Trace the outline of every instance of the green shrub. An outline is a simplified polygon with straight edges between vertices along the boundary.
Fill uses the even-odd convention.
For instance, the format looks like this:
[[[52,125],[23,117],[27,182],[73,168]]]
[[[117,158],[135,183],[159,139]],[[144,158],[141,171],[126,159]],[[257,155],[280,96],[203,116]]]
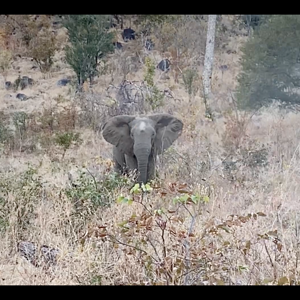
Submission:
[[[145,62],[145,66],[146,68],[144,76],[144,80],[147,84],[148,90],[149,91],[146,100],[151,106],[152,110],[158,107],[163,105],[164,94],[160,91],[154,83],[155,67],[155,66],[152,60],[148,57],[146,57]]]
[[[59,145],[59,146],[63,148],[63,154],[62,158],[64,158],[66,151],[73,145],[77,145],[81,143],[82,141],[80,138],[80,133],[68,132],[64,132],[66,133],[57,133],[55,137],[55,143]]]
[[[272,15],[254,31],[253,37],[248,40],[241,49],[243,53],[241,61],[242,70],[238,78],[237,99],[240,107],[245,108],[256,109],[262,106],[271,104],[274,100],[284,104],[300,104],[300,99],[299,94],[294,90],[300,87],[299,65],[300,19],[300,15]]]
[[[98,73],[98,69],[99,61],[104,58],[107,53],[113,51],[113,33],[108,32],[110,21],[110,17],[106,15],[67,15],[65,18],[64,25],[68,31],[70,45],[66,45],[66,61],[76,73],[79,89],[81,90],[83,84],[88,78],[91,82]]]
[[[124,176],[119,176],[118,174],[114,173],[105,174],[101,180],[96,180],[92,173],[82,170],[78,170],[78,174],[79,176],[75,183],[73,181],[71,186],[65,190],[67,197],[71,200],[74,205],[75,211],[75,215],[87,218],[93,214],[97,208],[102,207],[108,207],[115,200],[114,195],[114,191],[122,186],[129,184],[130,180]]]

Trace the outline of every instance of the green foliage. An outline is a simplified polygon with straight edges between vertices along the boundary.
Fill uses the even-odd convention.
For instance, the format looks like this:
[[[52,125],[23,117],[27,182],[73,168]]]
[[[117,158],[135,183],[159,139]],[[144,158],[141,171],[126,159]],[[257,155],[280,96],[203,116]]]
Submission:
[[[155,66],[152,60],[148,57],[146,57],[145,60],[145,65],[146,69],[145,71],[144,80],[149,86],[153,87],[154,85],[154,84]]]
[[[91,82],[98,73],[97,67],[100,59],[104,58],[107,53],[113,51],[113,33],[109,32],[108,31],[110,21],[110,17],[107,15],[67,15],[65,18],[64,25],[68,31],[70,45],[66,46],[66,60],[76,73],[79,86],[79,89],[88,78]]]
[[[109,206],[113,200],[113,192],[118,188],[124,185],[129,184],[127,178],[123,176],[119,176],[115,173],[106,174],[101,181],[97,181],[93,176],[93,175],[83,171],[84,170],[78,170],[79,176],[75,183],[71,187],[65,190],[65,192],[69,199],[71,199],[74,204],[77,214],[83,215],[87,216],[92,214],[98,207],[105,207]]]
[[[271,15],[243,15],[242,18],[244,22],[245,22],[248,27],[248,30],[251,26],[254,29],[256,29],[268,19]]]
[[[57,133],[55,138],[55,142],[60,146],[63,148],[63,157],[68,149],[73,145],[75,144],[77,145],[81,143],[82,141],[80,138],[80,133],[68,132],[64,132],[66,133]]]
[[[177,196],[173,199],[173,203],[191,203],[196,204],[200,202],[200,201],[204,203],[208,203],[209,201],[209,196],[205,195],[203,196],[197,195],[199,194],[194,194],[184,193],[183,195]]]
[[[300,77],[299,73],[300,67],[299,63],[300,23],[300,16],[296,15],[273,15],[255,31],[253,37],[246,43],[242,49],[243,54],[241,63],[242,67],[242,71],[238,79],[239,85],[237,91],[237,96],[238,102],[241,107],[256,108],[269,104],[274,100],[286,104],[300,104],[300,96],[291,89],[300,87]]]
[[[149,183],[145,184],[142,183],[141,185],[137,183],[130,189],[130,194],[133,195],[140,195],[146,192],[151,192],[153,189],[150,185]],[[119,203],[124,203],[131,204],[133,201],[132,197],[127,196],[127,197],[121,194],[117,199],[116,202]]]
[[[152,60],[148,57],[146,57],[145,62],[145,66],[146,68],[144,76],[144,80],[147,84],[149,91],[149,93],[146,98],[146,101],[151,105],[152,109],[154,109],[158,107],[163,105],[163,101],[164,95],[157,87],[154,83],[155,67],[155,66]]]

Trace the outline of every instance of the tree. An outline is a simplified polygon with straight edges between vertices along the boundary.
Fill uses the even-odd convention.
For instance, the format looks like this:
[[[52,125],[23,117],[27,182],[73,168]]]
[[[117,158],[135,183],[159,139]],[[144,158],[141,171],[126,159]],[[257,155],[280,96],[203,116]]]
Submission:
[[[110,21],[110,15],[66,15],[63,23],[68,31],[70,45],[66,46],[66,60],[76,73],[78,82],[79,90],[81,90],[83,84],[88,78],[91,82],[98,73],[97,68],[100,60],[104,58],[107,53],[113,51],[113,33],[108,32]]]
[[[242,15],[242,19],[246,25],[247,26],[248,34],[249,36],[251,29],[255,30],[255,29],[259,28],[259,26],[271,15]]]
[[[211,96],[211,78],[213,65],[214,53],[215,32],[216,22],[217,15],[209,15],[208,18],[207,36],[206,43],[206,47],[204,65],[203,78],[204,100],[206,108],[206,112],[211,118],[211,113],[208,104],[207,100],[209,100]]]
[[[300,88],[300,51],[299,47],[300,41],[300,15],[272,15],[254,32],[253,37],[249,39],[242,49],[243,54],[241,62],[242,70],[238,78],[237,99],[240,107],[245,108],[256,109],[264,105],[268,105],[275,100],[285,104],[300,104],[300,97],[296,90]]]

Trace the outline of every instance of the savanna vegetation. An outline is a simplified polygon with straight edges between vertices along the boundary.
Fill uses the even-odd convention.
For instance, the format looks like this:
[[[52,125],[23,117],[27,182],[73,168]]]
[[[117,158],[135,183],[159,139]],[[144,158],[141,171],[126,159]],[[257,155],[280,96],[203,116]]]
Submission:
[[[218,15],[216,23],[214,56],[210,99],[204,99],[202,82],[208,15],[0,15],[0,268],[1,284],[28,285],[264,285],[299,285],[299,196],[300,131],[298,110],[299,98],[299,35],[300,17],[296,15]],[[158,160],[157,177],[145,185],[136,185],[133,177],[113,173],[112,148],[101,136],[101,127],[110,117],[121,114],[149,114],[158,112],[170,113],[184,122],[183,134]],[[124,43],[122,33],[127,27],[135,30],[135,38]],[[156,67],[164,59],[170,60],[170,70],[162,71]],[[206,115],[208,103],[213,117]]]

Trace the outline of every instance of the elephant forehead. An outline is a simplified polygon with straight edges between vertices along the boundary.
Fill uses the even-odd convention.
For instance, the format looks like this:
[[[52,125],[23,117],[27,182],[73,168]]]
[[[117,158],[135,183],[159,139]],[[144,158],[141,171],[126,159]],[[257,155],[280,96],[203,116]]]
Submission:
[[[148,127],[153,125],[150,119],[148,118],[142,117],[138,117],[140,118],[136,118],[133,122],[133,127],[138,128],[140,130],[144,130]]]
[[[141,121],[138,125],[138,129],[141,130],[141,131],[146,129],[146,123],[143,121]]]

